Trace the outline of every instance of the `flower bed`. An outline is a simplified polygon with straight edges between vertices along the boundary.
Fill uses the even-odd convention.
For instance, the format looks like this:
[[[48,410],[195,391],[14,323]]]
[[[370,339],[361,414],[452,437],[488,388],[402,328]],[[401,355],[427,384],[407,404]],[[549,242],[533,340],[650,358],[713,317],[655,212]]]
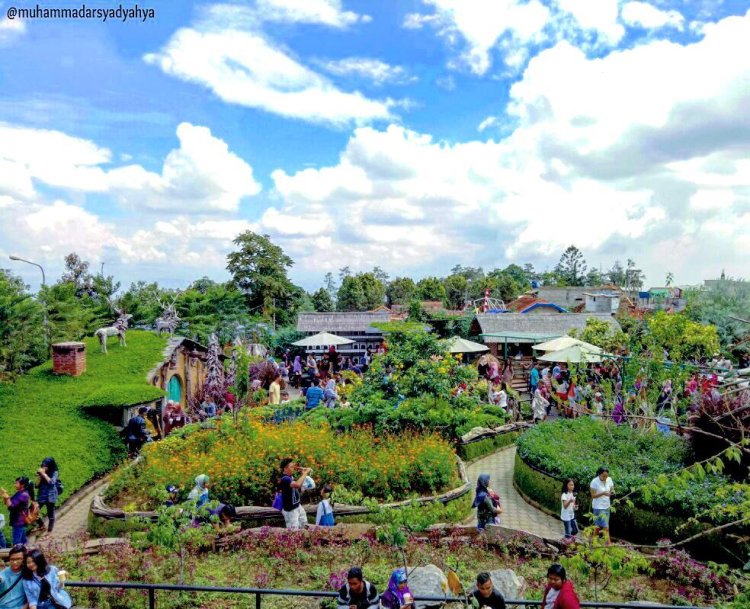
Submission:
[[[301,421],[278,425],[268,424],[246,417],[236,425],[226,417],[217,421],[215,428],[205,429],[192,425],[160,442],[144,448],[141,461],[137,465],[123,468],[115,473],[107,495],[117,505],[132,505],[140,509],[152,507],[158,502],[158,492],[168,483],[189,489],[195,476],[203,472],[211,477],[213,497],[237,505],[269,505],[274,493],[279,461],[286,456],[293,456],[301,464],[312,468],[318,485],[328,482],[345,487],[349,491],[380,500],[397,500],[420,494],[433,494],[458,485],[454,451],[448,443],[435,434],[374,435],[367,427],[341,435],[325,425],[313,426]]]

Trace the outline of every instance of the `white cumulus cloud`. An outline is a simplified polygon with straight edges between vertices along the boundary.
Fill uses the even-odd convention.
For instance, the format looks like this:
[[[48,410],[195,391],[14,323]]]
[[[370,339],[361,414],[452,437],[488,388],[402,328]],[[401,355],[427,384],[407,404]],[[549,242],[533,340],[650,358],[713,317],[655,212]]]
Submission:
[[[621,15],[623,22],[630,26],[635,26],[647,29],[656,29],[664,27],[671,27],[680,30],[684,30],[684,17],[678,10],[662,10],[646,2],[636,1],[625,2],[621,9]]]
[[[416,82],[417,78],[410,75],[404,67],[391,65],[378,59],[359,57],[350,57],[337,60],[319,61],[318,63],[323,70],[331,74],[339,76],[353,76],[367,79],[377,85],[390,84],[406,84]]]
[[[342,126],[350,122],[361,123],[393,118],[389,109],[395,104],[392,100],[378,100],[370,99],[357,91],[347,92],[338,88],[328,79],[303,64],[289,51],[266,36],[256,23],[257,15],[251,11],[235,7],[231,9],[222,8],[207,12],[207,16],[193,26],[179,29],[159,51],[144,55],[144,60],[172,76],[207,88],[225,102],[257,109],[287,117]]]

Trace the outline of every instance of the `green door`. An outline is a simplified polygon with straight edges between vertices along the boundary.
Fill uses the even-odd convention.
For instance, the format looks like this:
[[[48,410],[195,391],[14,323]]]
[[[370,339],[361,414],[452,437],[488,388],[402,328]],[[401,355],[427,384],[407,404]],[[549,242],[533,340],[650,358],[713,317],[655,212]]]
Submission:
[[[174,402],[181,403],[181,393],[182,391],[181,382],[178,376],[174,376],[170,378],[167,389],[168,397],[169,400]]]

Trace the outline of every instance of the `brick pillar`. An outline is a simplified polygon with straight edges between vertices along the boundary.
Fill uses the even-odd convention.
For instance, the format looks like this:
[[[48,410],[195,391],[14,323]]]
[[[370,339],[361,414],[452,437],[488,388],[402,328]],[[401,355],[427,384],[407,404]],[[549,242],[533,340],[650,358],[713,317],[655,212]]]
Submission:
[[[85,372],[86,368],[86,351],[85,344],[81,342],[66,342],[62,343],[57,343],[52,345],[53,357],[53,373],[61,375],[79,376]]]

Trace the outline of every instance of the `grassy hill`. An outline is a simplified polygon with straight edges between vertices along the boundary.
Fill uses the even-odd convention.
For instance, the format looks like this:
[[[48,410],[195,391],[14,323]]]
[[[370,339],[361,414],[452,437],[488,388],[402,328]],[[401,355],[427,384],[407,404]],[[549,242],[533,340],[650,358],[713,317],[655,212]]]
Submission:
[[[0,484],[12,494],[13,482],[21,474],[35,480],[35,473],[43,457],[52,456],[57,460],[65,487],[64,499],[95,476],[109,470],[124,458],[126,450],[114,427],[91,414],[91,409],[111,405],[121,406],[141,403],[161,397],[165,392],[147,384],[146,373],[162,360],[167,339],[150,332],[132,330],[127,335],[128,346],[122,349],[113,338],[108,344],[109,354],[101,353],[96,338],[86,339],[87,353],[87,371],[81,377],[53,376],[51,360],[37,367],[13,383],[0,383],[0,444],[2,451],[0,462]]]

